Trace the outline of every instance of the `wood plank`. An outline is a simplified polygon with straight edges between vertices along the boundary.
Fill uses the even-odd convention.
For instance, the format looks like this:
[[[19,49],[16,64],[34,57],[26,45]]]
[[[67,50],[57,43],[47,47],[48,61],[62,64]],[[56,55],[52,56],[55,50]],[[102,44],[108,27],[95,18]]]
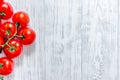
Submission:
[[[117,76],[117,43],[117,35],[118,17],[117,13],[118,15],[117,9],[118,11],[118,1],[116,0],[112,1],[114,0],[91,0],[89,3],[89,13],[86,17],[85,15],[85,19],[87,18],[88,18],[89,22],[88,30],[86,31],[88,34],[87,41],[88,39],[87,49],[89,46],[89,50],[85,50],[89,53],[86,55],[90,56],[88,58],[88,79],[86,80],[116,80]],[[85,44],[84,42],[83,44]]]

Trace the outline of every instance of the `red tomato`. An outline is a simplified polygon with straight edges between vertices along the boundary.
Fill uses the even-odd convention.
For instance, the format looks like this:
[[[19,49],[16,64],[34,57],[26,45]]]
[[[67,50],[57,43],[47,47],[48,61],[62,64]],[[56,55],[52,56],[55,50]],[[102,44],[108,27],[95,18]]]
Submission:
[[[10,74],[13,70],[14,64],[12,60],[8,58],[4,57],[2,58],[0,58],[0,74],[2,75],[6,75]]]
[[[10,40],[8,44],[8,45],[5,46],[3,50],[7,57],[12,58],[14,58],[20,55],[22,51],[23,47],[21,43],[19,41],[12,39],[14,40]]]
[[[15,24],[14,24],[10,22],[5,22],[5,23],[1,25],[0,30],[1,35],[5,38],[9,38],[9,37],[13,36],[16,31],[16,27]]]
[[[0,5],[0,18],[3,19],[7,19],[11,18],[11,17],[13,14],[13,9],[10,3],[6,2],[1,2]]]
[[[27,27],[23,29],[18,33],[18,35],[20,38],[20,42],[24,44],[24,45],[28,45],[33,43],[36,37],[36,32],[35,34],[34,30],[31,29]]]
[[[28,14],[22,11],[18,11],[20,12],[16,12],[13,16],[12,21],[16,24],[18,24],[16,25],[20,28],[23,28],[27,26],[30,20]]]

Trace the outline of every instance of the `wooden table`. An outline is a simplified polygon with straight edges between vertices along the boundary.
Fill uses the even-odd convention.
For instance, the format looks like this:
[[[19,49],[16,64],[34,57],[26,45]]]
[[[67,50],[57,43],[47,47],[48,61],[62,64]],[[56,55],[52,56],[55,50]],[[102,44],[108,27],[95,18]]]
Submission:
[[[29,26],[35,30],[37,34],[37,37],[35,43],[30,46],[24,46],[24,49],[22,55],[18,58],[14,59],[15,63],[15,67],[14,72],[10,75],[5,77],[5,80],[120,80],[120,1],[118,0],[5,0],[12,4],[14,8],[15,12],[21,10],[26,11],[29,15],[31,19]]]

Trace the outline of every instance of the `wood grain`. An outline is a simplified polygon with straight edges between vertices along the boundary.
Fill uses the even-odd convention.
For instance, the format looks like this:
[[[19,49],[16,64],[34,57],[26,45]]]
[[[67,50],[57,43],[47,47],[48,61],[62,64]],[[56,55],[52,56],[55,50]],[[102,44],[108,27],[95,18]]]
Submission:
[[[14,59],[15,63],[15,67],[14,72],[10,75],[5,77],[5,80],[120,80],[120,68],[119,70],[120,64],[120,57],[119,53],[120,47],[120,27],[119,29],[120,23],[119,17],[120,15],[120,5],[119,7],[120,1],[118,0],[5,0],[12,4],[15,12],[21,10],[26,11],[29,15],[31,20],[29,26],[35,30],[37,34],[37,37],[35,43],[30,46],[24,46],[24,49],[21,56],[18,58]]]

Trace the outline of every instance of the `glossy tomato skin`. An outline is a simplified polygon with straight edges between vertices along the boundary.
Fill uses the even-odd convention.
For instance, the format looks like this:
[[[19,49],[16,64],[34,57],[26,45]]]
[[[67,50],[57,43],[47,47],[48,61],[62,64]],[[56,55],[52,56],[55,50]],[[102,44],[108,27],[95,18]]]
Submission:
[[[2,57],[4,58],[0,58],[0,74],[2,75],[6,75],[10,74],[13,70],[14,66],[14,62],[10,59],[6,57]]]
[[[2,22],[1,18],[0,21],[0,27],[2,23]]]
[[[4,1],[5,0],[0,0],[0,3]]]
[[[9,41],[8,45],[5,46],[3,50],[5,54],[8,58],[14,58],[20,55],[22,51],[23,47],[22,44],[18,40],[15,40],[14,39]],[[8,46],[9,45],[9,46]]]
[[[17,23],[17,25],[21,30],[21,28],[25,28],[28,24],[30,20],[28,14],[22,11],[18,11],[20,12],[17,12],[13,15],[12,20],[16,25]]]
[[[20,42],[25,45],[28,45],[33,43],[36,37],[36,35],[35,31],[30,28],[27,27],[23,29],[17,34],[20,36]]]
[[[11,18],[11,17],[13,14],[13,9],[10,3],[6,2],[0,2],[0,18],[3,19],[7,19]]]
[[[5,23],[1,25],[0,30],[0,34],[5,38],[9,38],[14,35],[15,31],[16,33],[16,28],[15,24],[14,24],[10,22],[5,22]]]

